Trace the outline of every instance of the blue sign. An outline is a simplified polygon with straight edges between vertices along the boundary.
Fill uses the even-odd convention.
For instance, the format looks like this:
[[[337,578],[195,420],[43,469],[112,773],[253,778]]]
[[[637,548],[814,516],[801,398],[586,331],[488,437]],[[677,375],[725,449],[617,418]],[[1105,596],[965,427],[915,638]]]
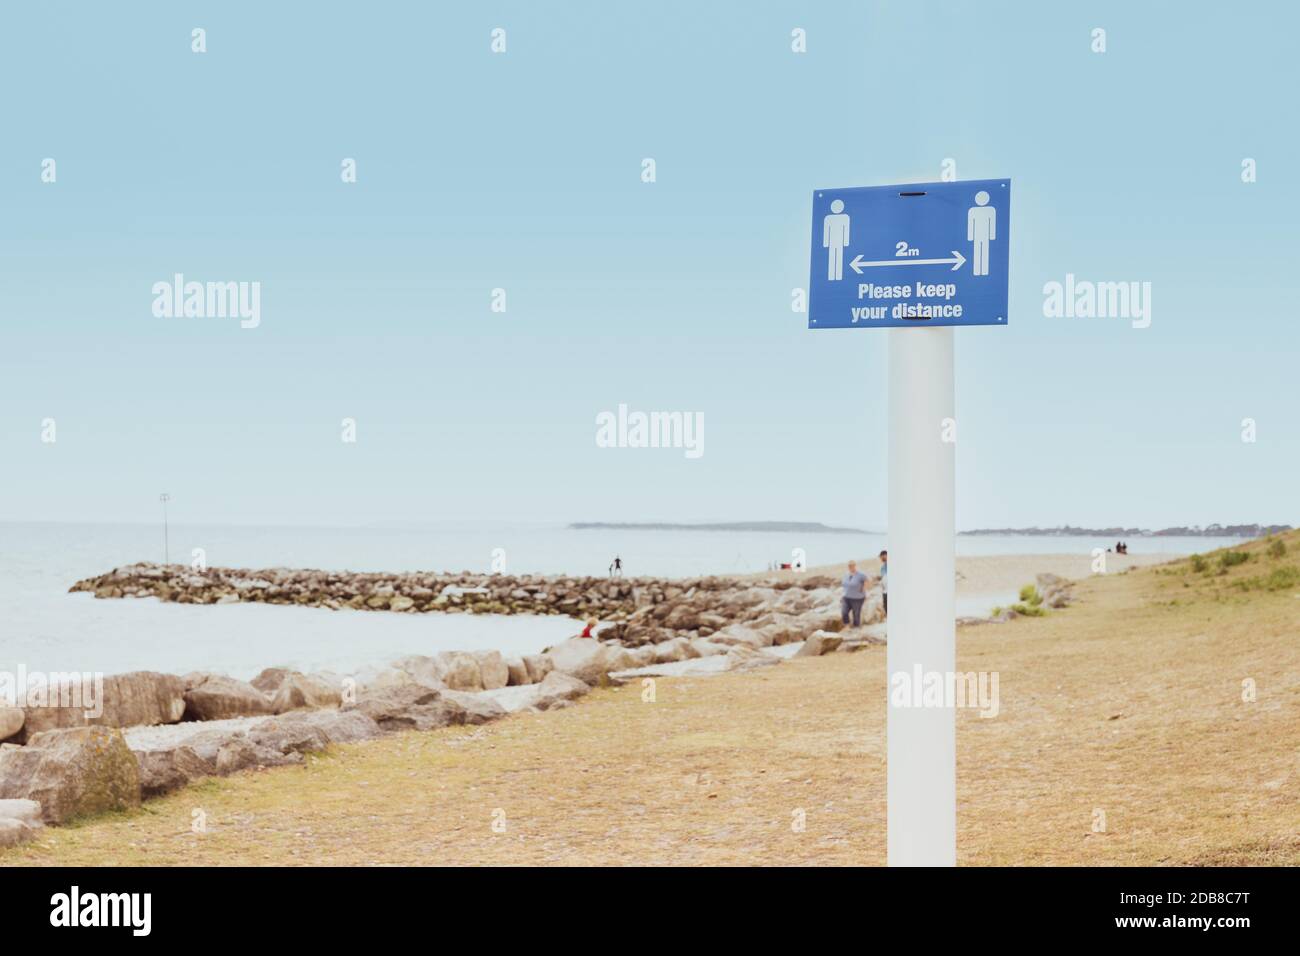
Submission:
[[[808,315],[809,329],[989,325],[1008,324],[1010,179],[816,190],[814,194]]]

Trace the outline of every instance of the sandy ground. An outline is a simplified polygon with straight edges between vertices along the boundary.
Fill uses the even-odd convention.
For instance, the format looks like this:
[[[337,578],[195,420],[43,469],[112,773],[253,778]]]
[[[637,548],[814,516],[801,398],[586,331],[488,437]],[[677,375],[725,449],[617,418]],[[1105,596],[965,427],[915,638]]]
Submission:
[[[958,597],[1015,591],[1025,584],[1033,583],[1038,573],[1050,573],[1072,580],[1081,580],[1093,576],[1091,554],[1025,554],[1011,555],[958,556],[956,560]],[[1105,569],[1108,574],[1170,562],[1184,556],[1167,554],[1107,554]],[[805,574],[828,574],[838,577],[846,573],[844,564],[813,566]],[[858,560],[859,569],[874,576],[879,573],[880,563],[877,557],[871,556]],[[765,578],[793,577],[795,572],[786,571],[756,575]]]
[[[994,606],[1013,602],[1021,587],[1034,582],[1038,573],[1051,573],[1070,580],[1083,580],[1093,576],[1093,557],[1085,554],[1027,554],[1017,555],[957,556],[956,600],[958,616],[986,616]],[[1183,556],[1172,554],[1107,554],[1105,567],[1107,575],[1169,562]],[[839,578],[847,572],[844,564],[814,566],[802,574],[825,574]],[[872,576],[879,575],[880,562],[875,555],[858,560],[859,569]],[[755,573],[754,579],[775,580],[794,578],[796,571]]]
[[[651,700],[640,685],[598,690],[565,711],[514,716],[482,727],[447,728],[336,748],[301,767],[251,772],[199,784],[133,812],[48,831],[35,844],[0,853],[0,864],[595,864],[880,864],[885,862],[885,650],[876,646],[855,653],[796,659],[751,673],[658,680]],[[989,720],[968,709],[958,712],[958,860],[964,865],[1300,864],[1300,641],[1296,641],[1300,589],[1250,584],[1297,560],[1299,533],[1285,558],[1269,558],[1257,544],[1249,564],[1194,574],[1189,564],[1089,578],[1077,585],[1077,604],[1046,616],[958,629],[958,666],[1000,674],[1000,712]],[[1069,570],[1029,559],[1022,570]],[[195,810],[202,811],[207,831],[192,831]]]

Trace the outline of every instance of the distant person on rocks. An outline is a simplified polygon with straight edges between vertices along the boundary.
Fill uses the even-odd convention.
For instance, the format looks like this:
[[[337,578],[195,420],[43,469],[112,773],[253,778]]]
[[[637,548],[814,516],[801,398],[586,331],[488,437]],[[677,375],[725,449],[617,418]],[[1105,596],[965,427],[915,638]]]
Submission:
[[[886,619],[888,615],[887,596],[888,555],[886,550],[882,550],[879,554],[879,558],[881,562],[880,574],[880,578],[882,597],[882,610]]]
[[[847,626],[852,615],[852,626],[857,627],[861,624],[861,613],[865,598],[866,575],[858,571],[856,561],[849,561],[847,566],[848,572],[842,580],[843,594],[841,605],[842,615],[842,623]]]
[[[609,571],[611,577],[622,577],[623,566],[620,558],[617,554],[610,566]]]
[[[598,619],[593,617],[586,621],[586,625],[580,636],[584,638],[594,638],[594,630],[598,623]]]

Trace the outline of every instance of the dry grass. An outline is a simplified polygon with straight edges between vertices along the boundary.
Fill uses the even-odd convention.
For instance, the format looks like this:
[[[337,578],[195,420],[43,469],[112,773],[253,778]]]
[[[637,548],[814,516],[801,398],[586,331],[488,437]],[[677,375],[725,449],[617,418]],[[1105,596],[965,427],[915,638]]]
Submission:
[[[882,864],[885,858],[884,651],[877,649],[790,662],[757,673],[659,681],[656,702],[642,702],[640,687],[601,690],[567,710],[338,748],[305,766],[215,779],[126,815],[48,831],[40,843],[0,854],[4,864]],[[959,713],[959,848],[963,864],[1300,864],[1300,591],[1239,590],[1238,583],[1298,560],[1300,534],[1291,534],[1285,558],[1269,558],[1262,542],[1246,546],[1253,559],[1224,573],[1192,573],[1189,561],[1082,582],[1077,605],[1040,619],[964,629],[959,634],[959,667],[1000,672],[1001,713],[995,720]],[[196,808],[208,817],[205,835],[190,832]],[[1258,700],[1241,700],[1246,677],[1256,681]],[[790,826],[798,809],[807,814],[804,833]],[[1106,832],[1093,832],[1096,810],[1105,812]],[[505,833],[492,830],[495,811],[504,812]]]

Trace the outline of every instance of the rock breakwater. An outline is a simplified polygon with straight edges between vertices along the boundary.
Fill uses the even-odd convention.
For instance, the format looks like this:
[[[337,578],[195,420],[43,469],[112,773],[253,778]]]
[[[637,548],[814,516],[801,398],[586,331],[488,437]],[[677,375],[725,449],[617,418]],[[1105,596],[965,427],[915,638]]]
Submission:
[[[192,604],[225,604],[247,602],[403,613],[539,614],[601,619],[599,638],[633,648],[680,638],[708,638],[715,643],[761,647],[799,641],[818,630],[839,630],[839,583],[829,576],[807,575],[771,580],[714,576],[689,579],[623,578],[518,575],[351,572],[311,570],[209,568],[201,572],[186,566],[141,563],[123,567],[74,583],[71,592],[91,592],[98,598],[145,598]],[[881,618],[877,593],[869,597],[864,619],[868,624]]]

